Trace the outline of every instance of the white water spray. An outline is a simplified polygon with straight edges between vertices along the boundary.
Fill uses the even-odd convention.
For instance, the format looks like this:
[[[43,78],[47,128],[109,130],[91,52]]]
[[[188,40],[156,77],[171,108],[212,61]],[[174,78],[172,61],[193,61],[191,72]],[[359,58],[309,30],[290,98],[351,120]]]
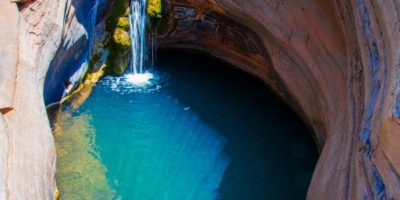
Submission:
[[[127,75],[126,80],[132,84],[137,87],[144,87],[152,83],[150,81],[154,76],[150,73],[144,71],[144,66],[147,62],[148,50],[146,44],[146,24],[147,20],[146,13],[147,0],[131,0],[129,19],[130,25],[130,29],[131,49],[132,57],[131,61],[130,66],[131,73]]]
[[[133,74],[143,74],[143,67],[146,62],[147,55],[146,38],[145,32],[146,26],[146,10],[147,0],[131,0],[129,20],[130,22],[130,28],[131,48],[132,54],[131,69]]]

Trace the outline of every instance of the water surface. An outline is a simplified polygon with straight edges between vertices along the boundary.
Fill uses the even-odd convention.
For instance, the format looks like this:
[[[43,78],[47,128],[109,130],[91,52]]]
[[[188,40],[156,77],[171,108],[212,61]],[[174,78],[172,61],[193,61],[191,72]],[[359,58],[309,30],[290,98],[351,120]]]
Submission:
[[[90,199],[137,199],[141,200],[154,199],[188,200],[229,199],[251,200],[266,199],[305,199],[307,189],[318,155],[310,133],[301,121],[259,81],[223,63],[205,56],[182,52],[166,51],[160,53],[154,72],[156,79],[156,84],[142,91],[129,87],[122,77],[107,77],[97,84],[88,100],[76,110],[66,104],[53,122],[58,154],[57,181],[63,199],[81,199],[90,195]]]

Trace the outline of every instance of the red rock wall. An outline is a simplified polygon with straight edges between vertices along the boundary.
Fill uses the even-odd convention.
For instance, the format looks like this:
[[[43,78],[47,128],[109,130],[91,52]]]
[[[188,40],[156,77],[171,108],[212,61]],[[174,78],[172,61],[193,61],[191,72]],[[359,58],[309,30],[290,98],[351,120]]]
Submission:
[[[314,131],[317,143],[321,148],[321,155],[308,192],[308,199],[400,199],[400,121],[396,116],[399,92],[400,66],[400,33],[399,18],[400,2],[396,0],[379,1],[375,0],[353,0],[349,1],[335,0],[214,0],[171,0],[168,6],[169,16],[163,25],[163,33],[159,35],[159,47],[189,48],[206,52],[225,60],[262,79],[298,112]]]
[[[399,18],[400,2],[396,0],[186,0],[171,0],[168,6],[169,14],[158,40],[160,47],[191,48],[203,51],[225,60],[262,79],[296,111],[312,127],[317,143],[321,149],[321,155],[308,194],[308,199],[400,199],[400,29]],[[1,33],[8,34],[18,31],[18,35],[7,40],[1,39],[2,48],[8,45],[0,63],[0,157],[0,199],[51,199],[54,191],[54,146],[43,102],[43,81],[49,65],[61,40],[67,3],[63,0],[37,0],[18,8],[7,0],[1,2],[0,13]]]
[[[65,28],[75,25],[76,21],[66,17],[68,14],[75,13],[70,1],[62,0],[38,0],[23,4],[17,4],[12,2],[26,2],[22,0],[0,0],[0,48],[2,48],[0,56],[0,111],[0,199],[38,199],[43,200],[54,199],[56,156],[53,138],[45,108],[43,96],[43,85],[48,68],[63,38],[71,37],[72,33],[64,32]]]

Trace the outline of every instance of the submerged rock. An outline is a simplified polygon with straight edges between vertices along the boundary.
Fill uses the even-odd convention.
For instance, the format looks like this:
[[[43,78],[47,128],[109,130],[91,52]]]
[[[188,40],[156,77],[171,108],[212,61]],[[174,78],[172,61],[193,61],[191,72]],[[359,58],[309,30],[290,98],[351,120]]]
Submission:
[[[110,187],[107,181],[106,176],[107,169],[102,165],[99,155],[95,153],[95,130],[90,125],[90,115],[83,115],[72,121],[65,120],[71,117],[73,109],[71,112],[58,112],[55,117],[55,122],[53,130],[57,148],[57,171],[64,176],[56,176],[60,192],[60,199],[79,199],[83,197],[86,199],[113,199],[115,192]]]
[[[326,0],[285,1],[269,0],[177,0],[165,1],[166,15],[158,39],[159,48],[171,47],[203,51],[235,65],[261,79],[282,97],[307,122],[314,132],[317,143],[321,149],[321,155],[308,195],[308,199],[400,199],[398,179],[400,175],[400,121],[398,117],[399,85],[400,45],[399,16],[400,4],[396,1],[383,1],[361,0],[356,1]],[[87,45],[84,31],[81,26],[81,13],[75,6],[94,1],[38,0],[23,4],[21,0],[13,0],[21,4],[13,4],[9,1],[0,1],[0,33],[5,34],[0,41],[2,45],[0,67],[0,119],[0,133],[8,139],[0,140],[0,163],[8,163],[6,167],[0,168],[0,198],[21,199],[54,199],[55,150],[42,96],[54,96],[48,91],[57,91],[57,98],[49,98],[48,102],[60,101],[59,91],[64,90],[73,74],[69,64],[58,65],[75,56],[81,56],[80,52]],[[119,25],[118,19],[127,14],[128,1],[118,0],[110,10],[111,22],[107,29],[112,34]],[[110,47],[109,65],[117,66],[116,73],[121,73],[128,60],[127,53],[123,55],[124,59],[116,59],[121,50]],[[55,74],[64,74],[44,82],[50,66],[64,66],[53,68]],[[59,48],[64,48],[64,53],[56,53]],[[44,86],[57,89],[43,90]]]

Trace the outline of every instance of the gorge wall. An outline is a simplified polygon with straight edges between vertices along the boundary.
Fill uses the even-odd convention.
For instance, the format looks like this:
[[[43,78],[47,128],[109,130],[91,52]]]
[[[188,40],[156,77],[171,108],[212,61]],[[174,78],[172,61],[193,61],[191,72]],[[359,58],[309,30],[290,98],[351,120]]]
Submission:
[[[315,171],[308,193],[308,199],[400,199],[400,140],[400,122],[398,116],[399,80],[400,63],[399,46],[400,27],[399,20],[399,1],[354,0],[350,1],[304,0],[297,1],[271,0],[256,1],[234,0],[173,0],[168,6],[169,14],[168,19],[163,26],[167,27],[159,37],[160,47],[186,48],[204,51],[225,60],[262,79],[290,105],[312,128],[321,151],[321,156]],[[245,25],[245,30],[238,23]]]
[[[229,62],[263,80],[297,112],[311,127],[322,153],[315,171],[307,199],[400,199],[400,113],[400,2],[396,0],[379,1],[375,0],[253,0],[166,0],[166,15],[161,23],[158,43],[160,48],[179,48],[200,50]],[[75,50],[87,45],[89,25],[80,20],[79,11],[86,14],[92,6],[84,4],[90,1],[42,0],[19,4],[4,0],[0,4],[0,45],[0,108],[0,199],[52,199],[54,192],[55,155],[53,141],[46,113],[43,97],[49,94],[48,103],[58,99],[65,88],[64,82],[81,69],[86,60],[81,58],[84,53],[75,54]],[[43,93],[45,79],[50,80],[45,86],[57,94]]]
[[[65,89],[65,80],[78,80],[82,73],[77,73],[85,70],[88,57],[88,43],[91,27],[93,23],[90,18],[95,1],[45,0],[28,1],[8,0],[1,0],[0,5],[0,43],[1,47],[0,52],[0,199],[54,199],[55,190],[55,150],[53,138],[46,112],[44,100],[48,103],[53,103],[55,98],[59,101]],[[80,51],[74,51],[80,46]],[[46,79],[46,89],[43,88]]]

